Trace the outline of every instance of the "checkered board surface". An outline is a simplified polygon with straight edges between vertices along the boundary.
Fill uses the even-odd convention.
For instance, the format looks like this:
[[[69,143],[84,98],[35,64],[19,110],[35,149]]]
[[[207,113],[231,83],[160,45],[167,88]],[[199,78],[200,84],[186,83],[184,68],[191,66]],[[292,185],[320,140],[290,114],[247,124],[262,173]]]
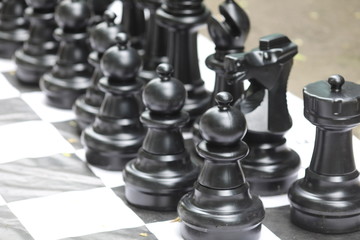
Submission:
[[[10,61],[0,60],[0,136],[0,239],[13,240],[53,240],[57,239],[88,240],[102,239],[107,240],[175,240],[182,239],[179,232],[179,220],[176,212],[158,212],[138,209],[128,205],[124,197],[124,184],[121,172],[110,172],[88,165],[84,159],[84,150],[81,144],[73,112],[49,107],[44,104],[44,97],[39,88],[19,85],[14,76],[15,65]],[[289,219],[289,203],[286,195],[270,197],[261,197],[267,211],[262,230],[261,240],[289,239],[296,240],[309,239],[360,239],[360,233],[341,235],[324,235],[307,232],[292,225]],[[314,127],[303,118],[302,101],[289,93],[288,98],[289,108],[293,118],[294,125],[287,135],[289,146],[298,152],[302,159],[302,168],[298,177],[304,176],[304,170],[310,163],[314,139]],[[359,141],[354,138],[355,157],[359,161]],[[210,74],[203,79],[214,79],[212,75],[201,66],[203,75]],[[207,87],[211,88],[211,81]]]

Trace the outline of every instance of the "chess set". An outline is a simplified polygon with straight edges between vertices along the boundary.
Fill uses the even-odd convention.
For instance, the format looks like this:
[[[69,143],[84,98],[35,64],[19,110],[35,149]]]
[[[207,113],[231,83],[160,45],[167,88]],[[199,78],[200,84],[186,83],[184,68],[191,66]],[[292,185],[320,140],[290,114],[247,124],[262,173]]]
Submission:
[[[296,45],[284,34],[271,34],[260,39],[258,48],[244,52],[244,46],[251,25],[245,11],[234,0],[225,0],[218,8],[224,20],[215,19],[200,0],[187,1],[175,0],[3,0],[0,7],[0,143],[2,147],[0,165],[0,239],[23,240],[54,240],[58,239],[89,240],[168,240],[237,239],[241,240],[360,239],[360,182],[356,166],[360,165],[360,141],[352,135],[352,129],[360,123],[360,86],[344,79],[341,75],[332,75],[326,80],[316,81],[304,87],[303,101],[285,90],[297,50]],[[212,41],[197,33],[197,29],[206,23]]]

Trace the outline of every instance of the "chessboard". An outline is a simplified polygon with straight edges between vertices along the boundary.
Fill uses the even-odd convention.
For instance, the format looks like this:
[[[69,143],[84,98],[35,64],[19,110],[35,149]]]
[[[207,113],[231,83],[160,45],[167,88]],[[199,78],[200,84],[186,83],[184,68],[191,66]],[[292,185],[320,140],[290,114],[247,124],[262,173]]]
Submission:
[[[0,60],[0,144],[1,148],[0,167],[0,239],[23,240],[53,240],[57,239],[88,240],[102,239],[111,240],[175,240],[182,239],[179,232],[180,220],[175,212],[162,212],[139,209],[128,204],[124,196],[124,184],[121,172],[103,170],[87,164],[84,158],[84,152],[74,113],[70,110],[60,110],[47,106],[44,101],[44,96],[38,87],[23,86],[15,78],[16,65],[10,60]],[[345,239],[360,239],[360,233],[336,235],[327,235],[308,232],[293,225],[290,221],[290,209],[287,194],[270,197],[261,197],[266,210],[266,214],[261,233],[261,240],[285,239],[289,240],[318,239],[336,240]],[[286,136],[288,143],[301,157],[302,165],[299,177],[303,177],[305,168],[310,164],[316,129],[303,116],[303,104],[300,98],[288,92],[288,104],[293,120],[293,126]],[[199,53],[202,75],[210,91],[213,85],[214,73],[205,67],[204,60],[208,54],[208,49],[214,49],[210,42],[199,35]],[[354,137],[354,153],[360,167],[360,141]],[[185,138],[192,138],[188,133]]]

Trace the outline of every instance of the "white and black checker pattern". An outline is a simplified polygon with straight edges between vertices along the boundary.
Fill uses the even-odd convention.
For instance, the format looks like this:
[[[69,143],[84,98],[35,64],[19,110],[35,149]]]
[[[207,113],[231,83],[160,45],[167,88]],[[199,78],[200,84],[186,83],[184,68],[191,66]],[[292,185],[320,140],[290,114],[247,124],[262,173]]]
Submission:
[[[0,235],[0,239],[23,240],[53,240],[57,239],[76,240],[96,240],[100,239],[113,240],[181,240],[177,212],[158,212],[140,209],[127,205],[124,195],[124,184],[121,172],[110,172],[85,164],[83,149],[72,111],[60,110],[46,106],[43,95],[37,87],[24,86],[19,84],[14,77],[15,67],[11,61],[1,61],[0,71],[5,73],[0,76]],[[297,240],[304,239],[326,239],[330,240],[347,239],[360,239],[360,233],[341,235],[326,235],[311,233],[298,228],[289,222],[289,203],[286,195],[262,198],[266,209],[266,215],[262,231],[262,240],[289,239]],[[298,176],[302,176],[311,158],[315,128],[302,117],[302,101],[289,93],[288,102],[294,125],[287,137],[289,145],[302,156],[302,168]],[[212,75],[205,72],[207,68],[201,68],[204,79],[214,79]],[[359,161],[359,141],[355,138],[355,154]],[[208,88],[212,86],[211,81],[206,81]],[[212,46],[206,47],[200,49],[212,49]],[[200,41],[203,46],[206,41]],[[206,56],[207,52],[199,56]]]

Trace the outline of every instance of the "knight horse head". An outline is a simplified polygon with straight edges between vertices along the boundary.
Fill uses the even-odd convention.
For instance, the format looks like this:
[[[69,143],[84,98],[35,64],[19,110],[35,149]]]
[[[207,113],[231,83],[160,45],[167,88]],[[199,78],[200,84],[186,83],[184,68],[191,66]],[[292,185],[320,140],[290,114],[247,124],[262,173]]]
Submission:
[[[260,39],[259,48],[254,49],[250,52],[227,55],[225,59],[225,67],[227,74],[227,79],[231,82],[249,80],[250,84],[249,88],[245,91],[243,98],[239,100],[239,104],[242,108],[244,112],[250,116],[255,115],[249,113],[256,112],[256,118],[266,118],[267,126],[254,126],[254,131],[261,129],[273,133],[282,133],[289,129],[292,124],[290,116],[288,112],[286,98],[286,92],[287,82],[293,62],[293,58],[297,53],[297,46],[289,40],[289,38],[281,34],[271,34]]]
[[[217,56],[216,56],[219,61],[223,61],[225,54],[237,52],[243,52],[245,42],[247,38],[250,28],[250,22],[248,17],[245,11],[233,0],[227,0],[219,6],[219,13],[223,16],[224,20],[220,22],[212,16],[208,22],[208,28],[209,34],[216,46]]]

